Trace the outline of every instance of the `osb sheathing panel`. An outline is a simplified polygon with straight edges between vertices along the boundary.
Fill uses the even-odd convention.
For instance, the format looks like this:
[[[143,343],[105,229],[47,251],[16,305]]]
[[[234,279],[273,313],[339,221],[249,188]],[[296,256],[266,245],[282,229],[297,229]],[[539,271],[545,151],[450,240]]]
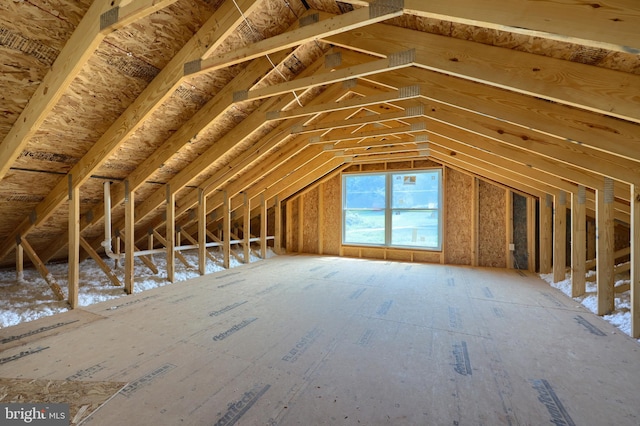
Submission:
[[[302,249],[304,253],[318,254],[319,237],[318,232],[318,222],[320,218],[319,213],[319,191],[317,187],[312,189],[301,196],[303,201],[303,244]]]
[[[441,255],[440,252],[426,251],[413,251],[413,258],[414,262],[433,263],[440,263],[440,259]]]
[[[505,248],[506,240],[506,191],[502,188],[496,186],[481,180],[479,183],[479,214],[478,237],[478,262],[479,266],[497,267],[502,268],[506,267],[506,252]]]
[[[342,221],[341,181],[341,176],[338,175],[326,181],[323,185],[324,190],[323,207],[324,220],[321,226],[323,234],[323,254],[339,255],[341,242],[342,229],[341,225]]]
[[[399,250],[388,250],[386,254],[386,259],[391,260],[408,262],[412,261],[412,253],[411,251]]]
[[[445,208],[445,232],[444,236],[445,246],[445,262],[450,264],[471,265],[472,261],[471,233],[472,229],[472,200],[473,178],[466,174],[447,168],[445,175],[446,176],[444,192]]]

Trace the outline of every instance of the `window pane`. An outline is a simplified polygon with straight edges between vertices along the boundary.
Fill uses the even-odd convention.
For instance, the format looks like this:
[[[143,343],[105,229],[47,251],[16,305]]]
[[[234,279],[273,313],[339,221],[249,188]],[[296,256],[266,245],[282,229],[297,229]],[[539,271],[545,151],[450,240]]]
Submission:
[[[358,209],[362,208],[373,209],[385,209],[385,175],[369,174],[371,175],[346,176],[345,180],[346,184],[345,199],[345,209]]]
[[[344,243],[350,243],[377,244],[385,244],[385,210],[347,210],[345,213],[345,230]]]
[[[396,210],[392,212],[392,245],[428,247],[439,248],[438,215],[438,211],[418,211]]]
[[[437,209],[439,202],[438,187],[439,189],[439,171],[431,172],[401,173],[392,175],[392,208],[408,208]]]

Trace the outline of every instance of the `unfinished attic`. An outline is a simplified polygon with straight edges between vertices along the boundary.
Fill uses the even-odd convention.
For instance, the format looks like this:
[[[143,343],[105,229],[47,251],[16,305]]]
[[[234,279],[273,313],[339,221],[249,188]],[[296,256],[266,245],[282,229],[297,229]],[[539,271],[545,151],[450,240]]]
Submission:
[[[71,424],[118,424],[139,414],[145,418],[133,424],[638,424],[640,402],[640,167],[640,4],[634,0],[577,1],[491,0],[3,0],[0,4],[0,380],[0,402],[66,403]],[[581,366],[586,383],[571,376],[576,364]]]

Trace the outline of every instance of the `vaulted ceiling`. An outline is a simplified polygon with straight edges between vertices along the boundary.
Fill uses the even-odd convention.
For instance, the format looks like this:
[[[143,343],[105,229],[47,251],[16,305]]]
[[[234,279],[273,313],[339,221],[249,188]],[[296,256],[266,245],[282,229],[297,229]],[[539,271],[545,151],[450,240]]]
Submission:
[[[113,182],[113,226],[123,226],[124,181],[135,193],[136,231],[143,234],[162,225],[167,192],[176,196],[177,223],[188,222],[202,189],[212,212],[222,204],[222,189],[238,207],[246,197],[286,198],[328,174],[357,162],[429,157],[439,163],[476,174],[538,197],[563,191],[576,194],[579,185],[587,187],[587,207],[594,210],[594,191],[613,181],[617,219],[629,222],[630,185],[640,183],[640,4],[634,0],[581,1],[483,0],[344,0],[6,0],[0,6],[0,265],[11,266],[17,237],[27,240],[44,261],[66,257],[69,188],[80,188],[83,238],[99,248],[103,229],[103,182]]]

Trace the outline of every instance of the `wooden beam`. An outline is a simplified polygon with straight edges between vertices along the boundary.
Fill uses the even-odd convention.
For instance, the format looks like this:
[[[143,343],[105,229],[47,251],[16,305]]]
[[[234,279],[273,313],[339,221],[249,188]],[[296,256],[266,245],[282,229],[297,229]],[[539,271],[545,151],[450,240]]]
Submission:
[[[68,229],[69,236],[68,251],[68,299],[71,309],[75,309],[78,305],[79,286],[80,238],[80,198],[79,187],[72,187],[72,182],[71,175],[69,175]]]
[[[349,131],[334,132],[330,133],[325,136],[318,136],[309,138],[309,143],[314,144],[347,141],[362,139],[372,137],[378,137],[394,135],[404,135],[419,132],[423,132],[426,130],[426,126],[424,122],[419,122],[408,125],[404,125],[391,127],[386,127],[381,129],[359,132],[347,132]]]
[[[167,184],[165,189],[166,191],[166,220],[165,224],[166,240],[166,268],[168,281],[173,282],[175,281],[175,205],[175,194],[171,189],[171,185]]]
[[[506,3],[499,0],[439,0],[426,2],[422,0],[404,0],[404,10],[405,14],[429,18],[442,21],[459,23],[506,32],[541,38],[567,43],[572,43],[594,48],[624,52],[638,51],[640,47],[640,11],[625,0],[614,0],[603,7],[598,3],[584,3],[576,0],[564,2],[532,2],[524,0],[513,0]],[[345,0],[343,2],[361,6],[369,4],[373,0]],[[572,16],[569,21],[563,17]]]
[[[117,277],[112,271],[102,258],[93,248],[88,241],[87,241],[82,237],[80,237],[80,245],[89,255],[96,263],[109,279],[113,286],[121,286],[122,284]]]
[[[349,49],[353,49],[376,56],[384,56],[402,49],[416,48],[416,66],[528,95],[623,119],[640,123],[640,112],[633,94],[640,92],[640,75],[627,73],[515,50],[507,50],[501,47],[382,24],[373,24],[357,31],[340,34],[326,38],[326,42]]]
[[[571,297],[578,297],[584,295],[586,283],[585,280],[586,267],[585,269],[586,253],[586,214],[585,210],[586,196],[586,191],[585,187],[580,185],[577,193],[572,193],[571,218],[571,246],[572,250],[571,263],[571,282],[572,286]]]
[[[62,291],[59,285],[55,279],[48,270],[45,265],[40,259],[27,240],[21,237],[19,240],[19,244],[23,247],[24,251],[30,259],[42,277],[47,283],[51,289],[56,298],[56,300],[61,301],[65,299],[64,293]]]
[[[273,85],[242,92],[236,92],[233,98],[237,101],[242,101],[257,100],[280,95],[296,91],[309,89],[321,86],[334,84],[357,78],[408,67],[414,65],[414,50],[407,50],[400,52],[395,52],[385,59],[376,60],[361,64],[333,71],[328,71],[322,74],[297,79]]]
[[[545,198],[540,200],[539,219],[540,223],[539,228],[540,235],[539,236],[540,268],[540,272],[544,274],[551,272],[552,268],[552,211],[553,203],[551,194],[546,194]]]
[[[21,244],[16,244],[16,281],[21,284],[24,280],[24,250]]]
[[[121,7],[122,0],[96,0],[91,5],[47,73],[16,121],[0,145],[0,180],[4,177],[15,160],[20,154],[30,139],[36,132],[72,82],[95,51],[106,35],[175,2],[177,0],[141,0],[136,2],[135,9],[129,5]],[[103,15],[109,19],[102,19]]]
[[[317,226],[316,230],[318,238],[318,243],[317,250],[320,255],[324,254],[324,233],[322,227],[325,223],[325,185],[322,183],[318,185],[318,213]]]
[[[281,215],[282,208],[280,200],[278,196],[275,197],[274,214],[275,219],[274,232],[274,238],[275,236],[274,245],[274,250],[277,255],[281,254],[282,252],[282,213]]]
[[[478,266],[479,254],[479,243],[478,239],[479,223],[479,180],[474,177],[473,179],[471,197],[471,236],[470,240],[471,248],[471,266]]]
[[[536,271],[536,222],[535,220],[536,216],[536,198],[527,195],[527,253],[528,271],[535,273]]]
[[[231,221],[230,198],[227,193],[227,191],[223,191],[223,240],[222,238],[223,246],[223,265],[225,269],[229,269],[230,267],[231,235]]]
[[[597,203],[596,219],[597,223],[596,265],[597,283],[597,315],[605,315],[610,313],[615,309],[614,302],[614,224],[613,203],[614,199],[613,188],[613,181],[609,178],[604,178],[605,182],[604,187],[604,191],[596,191]]]
[[[207,238],[206,231],[206,223],[207,219],[206,212],[206,197],[202,188],[198,188],[198,207],[197,211],[198,223],[198,256],[199,260],[198,267],[200,275],[206,275],[206,255],[208,251],[206,247]]]
[[[566,218],[566,192],[560,191],[554,195],[553,222],[553,282],[556,283],[564,280],[566,276]]]
[[[268,248],[267,244],[268,228],[267,230],[268,216],[267,217],[268,210],[266,200],[263,193],[260,197],[260,254],[262,259],[267,259],[267,252]]]
[[[268,112],[266,117],[267,121],[288,119],[289,118],[298,118],[333,111],[338,111],[347,110],[365,107],[382,103],[386,103],[406,99],[414,99],[419,98],[421,89],[419,85],[403,87],[391,92],[385,92],[374,95],[338,101],[334,101],[324,104],[312,105],[285,110],[273,110]]]
[[[132,191],[128,181],[125,181],[125,197],[124,201],[125,215],[125,283],[124,291],[128,294],[134,294],[134,279],[135,281],[134,264],[135,240],[135,193]]]
[[[304,199],[302,196],[298,196],[298,226],[297,230],[298,236],[298,253],[303,253],[304,243]]]
[[[286,201],[285,216],[286,235],[285,250],[286,253],[289,253],[293,251],[293,227],[292,223],[293,219],[293,201],[289,199]]]
[[[181,252],[175,250],[175,239],[174,241],[174,255],[184,264],[186,268],[192,268],[192,266],[187,260]],[[152,231],[156,238],[161,244],[165,246],[165,250],[169,246],[169,242],[156,230]],[[174,272],[175,270],[175,261],[174,263]]]
[[[630,233],[631,237],[630,278],[630,285],[631,337],[636,338],[640,338],[640,185],[631,185],[631,228]]]
[[[250,200],[245,192],[243,195],[244,210],[243,219],[243,235],[244,239],[243,248],[243,257],[244,263],[250,263],[250,250],[251,226],[250,228],[251,220],[251,213]]]
[[[220,69],[235,65],[288,48],[292,48],[309,42],[333,35],[352,30],[368,25],[403,15],[402,2],[387,2],[387,7],[378,7],[358,9],[348,13],[331,17],[312,24],[302,25],[298,28],[251,44],[234,50],[228,53],[199,61],[198,66],[192,67],[194,74],[214,71]],[[319,14],[315,14],[305,18],[306,21],[310,18],[320,19]]]
[[[514,262],[514,252],[511,248],[511,245],[514,244],[513,233],[514,226],[513,225],[513,192],[509,189],[505,189],[505,196],[506,200],[505,207],[505,216],[506,230],[505,235],[506,239],[505,244],[505,249],[506,269],[512,269],[515,267]]]

